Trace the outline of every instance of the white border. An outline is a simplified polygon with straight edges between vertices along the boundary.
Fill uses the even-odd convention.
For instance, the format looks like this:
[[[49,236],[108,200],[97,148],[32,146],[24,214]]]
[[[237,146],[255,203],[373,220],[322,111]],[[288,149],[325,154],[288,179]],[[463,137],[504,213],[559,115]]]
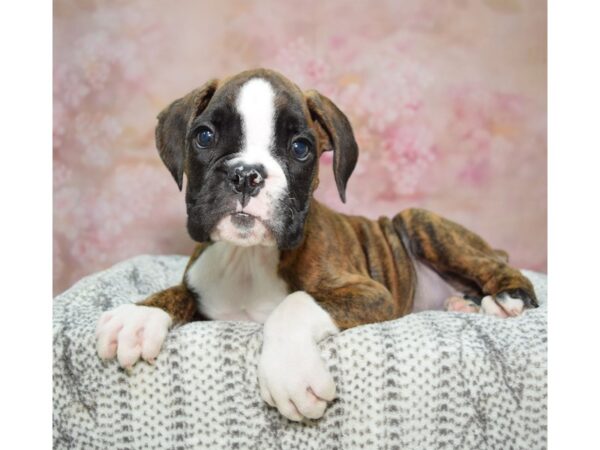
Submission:
[[[0,55],[2,55],[0,116],[2,149],[1,184],[2,225],[0,229],[0,239],[2,252],[0,326],[1,359],[0,406],[3,410],[0,448],[8,449],[27,448],[41,449],[52,447],[52,352],[51,316],[52,312],[52,260],[51,256],[52,234],[52,127],[52,92],[51,85],[52,63],[52,3],[48,1],[34,2],[0,2]]]
[[[600,448],[598,421],[600,370],[599,329],[600,296],[596,292],[595,283],[600,280],[600,182],[600,88],[600,10],[598,2],[567,1],[555,0],[549,4],[549,191],[549,409],[549,448],[564,449]]]
[[[553,0],[549,8],[549,152],[549,244],[550,329],[549,348],[550,413],[549,434],[551,448],[596,448],[599,440],[597,426],[600,378],[599,363],[600,298],[595,291],[595,282],[599,279],[600,193],[600,139],[600,72],[598,55],[600,51],[600,8],[596,2],[582,2]],[[4,411],[0,448],[46,448],[51,446],[51,221],[51,2],[1,2],[0,7],[0,52],[3,56],[3,69],[0,75],[2,94],[0,121],[2,125],[2,225],[0,236],[4,268],[0,332],[2,347],[2,379],[0,383],[0,406]]]

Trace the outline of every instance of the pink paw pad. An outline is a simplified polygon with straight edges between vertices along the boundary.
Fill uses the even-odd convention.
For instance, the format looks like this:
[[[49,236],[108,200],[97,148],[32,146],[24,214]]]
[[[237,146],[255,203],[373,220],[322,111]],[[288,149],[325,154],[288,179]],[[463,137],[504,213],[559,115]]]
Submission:
[[[448,298],[445,302],[445,309],[452,312],[475,313],[480,313],[480,307],[472,301],[458,296],[453,296]]]

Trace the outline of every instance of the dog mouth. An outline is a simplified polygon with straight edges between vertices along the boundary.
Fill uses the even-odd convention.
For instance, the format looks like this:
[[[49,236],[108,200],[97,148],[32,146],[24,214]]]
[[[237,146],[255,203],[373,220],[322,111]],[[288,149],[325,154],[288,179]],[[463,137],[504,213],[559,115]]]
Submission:
[[[256,221],[260,219],[250,214],[243,212],[238,212],[231,214],[231,220],[232,224],[239,228],[244,229],[250,229],[254,226]]]
[[[235,211],[237,212],[232,212],[229,216],[232,224],[241,229],[252,229],[255,225],[261,226],[267,229],[271,232],[273,232],[273,224],[266,220],[262,217],[250,213],[245,211]]]
[[[244,246],[248,246],[260,244],[267,245],[271,245],[275,242],[272,227],[260,217],[241,211],[237,211],[226,215],[219,221],[211,233],[211,239],[214,241],[227,241],[234,244]]]

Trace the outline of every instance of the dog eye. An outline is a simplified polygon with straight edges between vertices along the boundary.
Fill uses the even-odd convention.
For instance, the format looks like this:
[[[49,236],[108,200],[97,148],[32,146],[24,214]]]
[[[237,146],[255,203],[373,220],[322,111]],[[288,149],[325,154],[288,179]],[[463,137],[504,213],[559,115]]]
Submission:
[[[294,157],[300,161],[304,161],[308,158],[310,150],[310,146],[311,146],[310,142],[302,138],[300,138],[293,141],[291,146]]]
[[[196,145],[201,148],[206,148],[212,145],[214,141],[215,136],[213,131],[206,127],[201,127],[196,136]]]

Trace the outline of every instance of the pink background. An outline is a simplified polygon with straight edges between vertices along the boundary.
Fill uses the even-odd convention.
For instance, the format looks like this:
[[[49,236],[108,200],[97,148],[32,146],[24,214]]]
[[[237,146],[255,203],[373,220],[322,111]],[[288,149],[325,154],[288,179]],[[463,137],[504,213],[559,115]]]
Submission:
[[[186,234],[184,199],[158,157],[153,141],[156,115],[164,106],[212,77],[219,77],[257,66],[276,68],[305,89],[314,88],[329,96],[347,113],[354,127],[361,151],[356,172],[349,182],[347,205],[339,201],[331,173],[330,154],[323,158],[318,198],[338,210],[370,216],[389,215],[409,206],[427,207],[477,231],[496,247],[506,249],[517,266],[546,271],[547,214],[546,145],[546,3],[538,0],[290,1],[120,1],[116,2],[60,0],[54,2],[54,287],[57,294],[84,275],[107,267],[118,261],[142,253],[190,253],[194,244]]]

